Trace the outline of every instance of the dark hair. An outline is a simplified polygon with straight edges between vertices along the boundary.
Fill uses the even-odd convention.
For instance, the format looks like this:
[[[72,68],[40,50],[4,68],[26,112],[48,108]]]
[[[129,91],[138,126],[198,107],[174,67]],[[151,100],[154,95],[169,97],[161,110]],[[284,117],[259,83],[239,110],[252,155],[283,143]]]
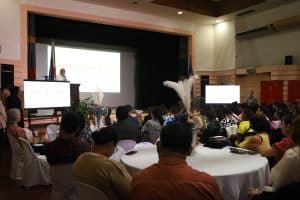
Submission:
[[[174,151],[175,152],[186,154],[188,153],[191,146],[192,138],[192,131],[188,124],[180,122],[174,122],[169,124],[162,128],[161,133],[160,139],[162,146]]]
[[[292,138],[293,142],[297,145],[300,145],[300,117],[298,117],[293,121],[292,128]]]
[[[79,130],[81,130],[85,128],[85,119],[83,113],[79,112],[76,112],[78,119],[78,126]]]
[[[118,108],[117,106],[116,113],[116,117],[118,120],[119,121],[126,119],[129,115],[128,110],[123,106],[119,106]]]
[[[152,116],[157,120],[158,120],[161,125],[163,125],[164,121],[162,115],[161,109],[158,107],[154,107],[151,111]]]
[[[129,105],[126,105],[124,106],[127,111],[127,112],[131,112],[132,110],[132,106],[128,104]]]
[[[60,130],[62,130],[66,133],[74,134],[73,133],[77,131],[78,131],[78,117],[76,113],[72,112],[68,112],[64,113],[62,117],[60,126]]]
[[[116,131],[114,127],[110,126],[109,127],[105,127],[101,129],[98,131],[93,132],[92,135],[94,142],[95,145],[101,145],[106,144],[110,142],[113,142],[114,145],[116,145],[118,141],[118,139]]]
[[[10,88],[10,92],[12,96],[16,96],[18,93],[20,89],[20,87],[16,86],[11,86]]]
[[[108,126],[112,125],[110,117],[112,111],[111,107],[107,107],[107,115],[105,117],[105,125]]]
[[[268,133],[270,129],[270,125],[266,118],[264,116],[260,115],[254,115],[250,121],[251,127],[252,129],[258,133],[265,132],[267,132]]]
[[[292,114],[287,114],[282,117],[282,121],[287,125],[288,124],[292,125],[293,121],[295,118],[296,117]]]

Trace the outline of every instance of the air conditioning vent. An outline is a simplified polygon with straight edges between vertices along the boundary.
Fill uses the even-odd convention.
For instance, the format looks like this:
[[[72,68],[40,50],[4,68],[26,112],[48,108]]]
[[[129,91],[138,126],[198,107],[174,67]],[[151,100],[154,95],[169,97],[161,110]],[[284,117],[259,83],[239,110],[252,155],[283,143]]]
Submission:
[[[262,36],[274,32],[274,29],[272,25],[271,24],[266,26],[256,28],[251,30],[239,33],[236,34],[236,39],[246,39],[253,38],[258,36]]]

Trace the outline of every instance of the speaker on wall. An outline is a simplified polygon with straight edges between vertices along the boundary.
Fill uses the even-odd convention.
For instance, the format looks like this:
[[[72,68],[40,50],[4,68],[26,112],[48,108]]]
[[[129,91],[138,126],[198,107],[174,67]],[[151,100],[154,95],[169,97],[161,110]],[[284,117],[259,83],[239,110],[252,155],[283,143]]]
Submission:
[[[292,65],[293,63],[293,56],[288,55],[290,56],[285,56],[285,65]]]
[[[14,85],[14,65],[6,64],[0,64],[1,70],[1,86],[0,86],[2,89],[6,87],[9,87]]]
[[[205,98],[205,86],[209,84],[209,76],[205,75],[203,75],[200,77],[201,85],[201,91],[200,91],[201,93],[201,97],[204,98]]]

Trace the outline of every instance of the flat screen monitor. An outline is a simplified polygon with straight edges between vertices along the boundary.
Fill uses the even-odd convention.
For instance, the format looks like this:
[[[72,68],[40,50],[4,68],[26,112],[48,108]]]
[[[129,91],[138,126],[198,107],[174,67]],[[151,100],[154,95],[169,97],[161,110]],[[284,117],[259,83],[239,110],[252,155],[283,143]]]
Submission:
[[[24,108],[26,109],[47,108],[59,108],[70,107],[71,103],[70,98],[70,82],[54,81],[41,81],[43,80],[34,81],[24,80]]]
[[[240,86],[238,85],[206,85],[205,92],[205,102],[208,104],[228,104],[233,102],[237,102],[240,103]]]

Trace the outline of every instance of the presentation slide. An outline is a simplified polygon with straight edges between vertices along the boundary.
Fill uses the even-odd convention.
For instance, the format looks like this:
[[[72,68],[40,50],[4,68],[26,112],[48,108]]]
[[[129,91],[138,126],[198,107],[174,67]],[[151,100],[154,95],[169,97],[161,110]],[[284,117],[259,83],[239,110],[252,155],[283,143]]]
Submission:
[[[26,109],[45,108],[51,108],[70,107],[70,83],[68,82],[45,81],[44,81],[24,81],[24,108]]]
[[[65,68],[67,80],[73,83],[80,83],[80,92],[95,92],[96,90],[100,90],[103,92],[116,93],[120,93],[120,52],[113,52],[93,50],[86,49],[72,48],[63,47],[55,46],[56,68],[56,74],[59,74],[60,69]],[[48,61],[50,60],[51,50],[51,46],[48,46]],[[49,70],[49,63],[48,68]]]
[[[206,85],[205,88],[205,102],[208,104],[228,104],[233,102],[237,102],[240,103],[240,86],[236,85]]]

